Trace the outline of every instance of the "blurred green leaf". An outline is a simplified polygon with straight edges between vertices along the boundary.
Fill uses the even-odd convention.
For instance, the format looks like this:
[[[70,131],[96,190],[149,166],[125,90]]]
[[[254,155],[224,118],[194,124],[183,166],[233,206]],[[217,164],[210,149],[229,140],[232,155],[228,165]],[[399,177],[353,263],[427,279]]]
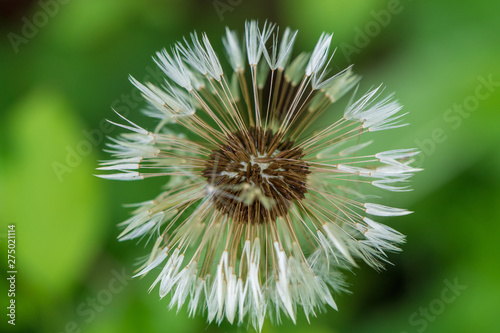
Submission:
[[[42,89],[29,94],[17,105],[10,110],[6,137],[9,149],[6,154],[6,163],[2,169],[1,176],[3,185],[0,191],[0,200],[4,208],[2,212],[2,223],[13,223],[17,225],[18,245],[18,262],[21,278],[31,285],[34,298],[46,304],[65,295],[82,277],[91,259],[99,249],[99,243],[102,238],[102,232],[104,215],[101,202],[102,198],[98,180],[92,176],[94,146],[82,136],[81,127],[67,104],[58,93]],[[79,150],[85,145],[90,149],[80,154]],[[71,158],[69,151],[76,153]]]

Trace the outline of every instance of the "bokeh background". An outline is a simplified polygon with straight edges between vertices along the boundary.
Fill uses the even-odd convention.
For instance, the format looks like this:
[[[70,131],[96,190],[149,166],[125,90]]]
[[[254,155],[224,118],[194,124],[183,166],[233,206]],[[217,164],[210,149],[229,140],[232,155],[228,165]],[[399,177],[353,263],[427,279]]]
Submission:
[[[377,135],[377,149],[418,147],[423,151],[417,163],[426,169],[413,179],[414,192],[393,195],[384,193],[389,203],[414,210],[414,214],[384,222],[408,235],[402,253],[389,257],[394,264],[380,274],[364,266],[348,276],[352,294],[337,295],[338,312],[330,309],[309,323],[301,316],[296,326],[287,320],[277,327],[266,321],[263,332],[429,332],[500,332],[499,310],[500,288],[500,65],[500,1],[352,0],[348,1],[154,0],[135,1],[129,0],[1,0],[0,5],[0,263],[2,275],[6,272],[6,242],[7,224],[17,225],[17,317],[15,332],[247,332],[246,327],[208,325],[201,315],[189,320],[185,310],[168,312],[168,300],[158,301],[157,291],[147,294],[151,278],[129,280],[138,257],[148,253],[142,244],[116,242],[117,223],[127,218],[128,210],[121,205],[153,198],[164,181],[159,179],[128,183],[101,180],[93,176],[97,161],[107,157],[102,151],[107,135],[115,135],[120,131],[106,125],[103,119],[115,119],[111,106],[146,127],[152,124],[138,113],[137,96],[127,78],[129,73],[140,79],[153,74],[152,53],[176,41],[193,30],[208,32],[217,51],[222,49],[220,38],[226,25],[243,31],[245,18],[268,19],[300,30],[295,50],[312,50],[321,32],[334,32],[334,46],[338,47],[333,67],[341,69],[353,62],[355,71],[363,76],[361,90],[383,82],[405,106],[411,126]],[[6,323],[7,281],[1,278],[1,332],[14,329]]]

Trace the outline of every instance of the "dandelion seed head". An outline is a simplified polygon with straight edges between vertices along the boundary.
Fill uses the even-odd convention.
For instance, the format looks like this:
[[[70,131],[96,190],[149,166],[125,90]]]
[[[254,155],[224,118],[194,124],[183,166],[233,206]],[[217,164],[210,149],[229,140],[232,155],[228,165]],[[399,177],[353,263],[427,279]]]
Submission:
[[[191,316],[203,313],[209,322],[245,324],[261,329],[266,317],[279,324],[284,316],[296,323],[300,311],[308,319],[329,307],[337,309],[336,294],[348,290],[343,274],[362,262],[379,271],[388,261],[388,253],[397,251],[405,236],[375,220],[381,217],[399,217],[412,213],[406,209],[390,207],[376,201],[365,189],[370,187],[378,191],[404,192],[411,190],[408,183],[413,174],[421,170],[412,165],[417,149],[396,149],[379,152],[370,151],[370,132],[403,127],[401,107],[390,94],[382,99],[383,87],[377,87],[356,98],[357,88],[344,109],[336,102],[357,86],[359,79],[350,66],[336,74],[330,68],[334,58],[330,48],[334,35],[323,33],[313,51],[293,55],[293,46],[299,33],[288,28],[281,31],[274,23],[250,21],[245,24],[244,40],[240,40],[238,33],[227,28],[223,42],[228,64],[222,62],[207,35],[194,33],[169,49],[159,51],[153,59],[167,77],[158,84],[130,79],[142,94],[148,104],[143,113],[159,121],[152,133],[122,116],[120,122],[110,122],[129,132],[112,139],[106,150],[114,158],[101,163],[102,178],[120,180],[139,180],[153,177],[166,178],[162,191],[153,199],[133,205],[132,216],[120,224],[119,240],[143,239],[152,249],[135,276],[159,273],[149,290],[157,289],[161,298],[170,298],[169,308],[186,308]],[[332,121],[324,121],[319,117],[327,111]]]

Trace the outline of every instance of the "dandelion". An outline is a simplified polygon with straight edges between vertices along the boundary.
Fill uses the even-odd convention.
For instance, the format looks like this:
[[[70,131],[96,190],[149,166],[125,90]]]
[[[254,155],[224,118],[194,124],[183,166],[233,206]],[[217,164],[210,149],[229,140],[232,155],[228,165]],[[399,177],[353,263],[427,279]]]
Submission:
[[[114,124],[129,131],[108,143],[109,151],[115,159],[103,162],[99,169],[111,172],[100,176],[107,179],[133,180],[155,177],[169,177],[164,191],[152,200],[138,204],[131,218],[123,222],[119,240],[143,239],[155,244],[136,276],[141,276],[158,267],[159,274],[149,290],[158,287],[160,298],[169,296],[171,308],[187,306],[190,316],[204,311],[209,322],[248,323],[261,330],[266,314],[278,324],[283,314],[294,322],[301,311],[308,319],[329,306],[336,309],[334,294],[347,290],[342,273],[362,261],[379,270],[387,260],[387,253],[397,251],[405,236],[389,227],[376,221],[377,217],[409,215],[407,210],[366,201],[363,190],[369,186],[397,192],[410,190],[407,183],[418,169],[411,166],[417,150],[401,149],[368,154],[364,153],[372,141],[361,141],[365,133],[402,127],[401,106],[389,96],[381,99],[382,87],[372,89],[358,99],[352,97],[343,112],[336,111],[333,105],[360,81],[350,67],[334,75],[330,75],[331,45],[332,34],[323,34],[311,54],[303,53],[293,58],[291,53],[298,32],[287,28],[280,34],[278,27],[267,22],[261,28],[256,21],[246,22],[243,40],[237,32],[227,29],[223,42],[230,70],[225,69],[206,34],[193,33],[170,49],[158,52],[154,60],[166,75],[164,82],[155,84],[130,78],[149,104],[144,113],[159,120],[156,129],[151,132],[121,116],[122,122]],[[318,120],[325,111],[337,116],[337,120],[328,124]]]

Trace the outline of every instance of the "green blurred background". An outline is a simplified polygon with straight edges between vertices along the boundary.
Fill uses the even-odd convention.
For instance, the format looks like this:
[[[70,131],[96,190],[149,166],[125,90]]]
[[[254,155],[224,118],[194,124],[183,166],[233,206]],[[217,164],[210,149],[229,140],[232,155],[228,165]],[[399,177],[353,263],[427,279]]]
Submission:
[[[348,276],[352,294],[337,295],[338,311],[328,310],[309,323],[301,316],[296,326],[287,320],[277,328],[266,321],[263,332],[437,332],[500,332],[499,314],[500,292],[500,147],[500,37],[499,1],[328,1],[253,1],[249,0],[183,1],[82,0],[0,1],[0,210],[1,272],[6,274],[6,224],[17,225],[17,317],[16,332],[246,332],[246,327],[207,325],[204,317],[187,318],[186,311],[168,311],[168,300],[158,301],[157,290],[147,293],[152,277],[130,280],[137,258],[148,253],[143,243],[117,242],[117,223],[127,218],[128,210],[121,205],[151,199],[163,183],[162,178],[130,183],[101,180],[92,175],[99,159],[108,158],[102,151],[106,135],[116,135],[119,131],[104,124],[103,118],[115,119],[111,106],[144,126],[153,124],[140,114],[128,76],[129,72],[140,80],[153,72],[152,53],[176,41],[193,30],[208,32],[217,51],[222,49],[220,39],[226,25],[242,32],[245,18],[267,19],[300,30],[295,50],[311,50],[322,31],[334,32],[334,46],[338,47],[333,66],[339,69],[355,62],[355,71],[363,76],[361,90],[383,82],[405,106],[411,126],[375,135],[378,149],[418,147],[424,151],[417,163],[426,169],[413,179],[414,192],[393,195],[385,193],[387,203],[416,211],[413,215],[385,221],[408,236],[403,253],[389,257],[395,265],[380,274],[364,266]],[[6,323],[7,281],[1,280],[1,332],[13,329]]]

